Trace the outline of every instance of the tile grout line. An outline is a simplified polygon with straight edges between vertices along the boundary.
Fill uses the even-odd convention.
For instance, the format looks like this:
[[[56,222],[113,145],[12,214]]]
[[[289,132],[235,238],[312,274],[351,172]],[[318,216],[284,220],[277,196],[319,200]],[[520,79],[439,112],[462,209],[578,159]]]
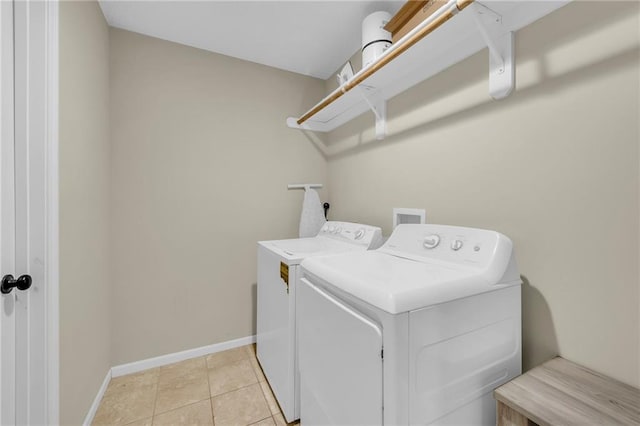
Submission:
[[[157,375],[154,381],[154,398],[150,421],[153,425],[157,417],[201,402],[205,400],[209,401],[212,420],[214,426],[216,425],[213,405],[213,398],[218,397],[242,390],[252,386],[258,385],[269,413],[267,417],[260,419],[253,423],[264,421],[271,418],[275,425],[277,422],[275,416],[272,412],[270,405],[258,372],[256,368],[261,368],[259,362],[254,364],[252,357],[257,361],[257,357],[251,345],[245,345],[242,359],[233,362],[229,362],[210,369],[206,359],[212,354],[200,356],[205,365],[202,371],[206,375],[207,387],[208,387],[207,398],[197,401],[159,413],[156,412],[158,408],[159,390],[163,366],[157,367]],[[243,361],[248,362],[254,378],[255,382],[215,395],[211,395],[211,390],[210,371],[216,370],[239,361]],[[134,423],[138,421],[148,419],[145,417],[133,421]],[[129,375],[136,375],[140,373],[132,373]],[[172,364],[177,364],[184,361],[180,361]],[[266,381],[265,385],[270,388]]]
[[[158,378],[158,382],[156,394],[156,399],[154,403],[154,410],[153,419],[156,415],[160,415],[171,412],[178,409],[197,403],[201,402],[207,399],[211,400],[210,391],[210,387],[208,390],[208,397],[200,400],[189,403],[188,404],[173,408],[169,410],[158,413],[156,413],[157,404],[157,400],[159,392],[160,372],[161,368],[166,366],[160,366],[162,367],[157,367],[159,371]],[[208,378],[208,370],[206,362],[206,356],[202,356],[178,362],[173,364],[177,364],[186,361],[191,361],[199,358],[203,358],[205,363],[205,367],[207,378],[207,383],[209,383]],[[178,377],[182,378],[183,374]],[[167,366],[172,365],[172,364],[168,364]]]
[[[174,412],[175,411],[201,403],[204,401],[207,401],[207,399],[204,399],[197,401],[178,407],[172,409],[158,414],[159,416]],[[158,417],[154,415],[153,418]],[[139,420],[143,420],[145,419],[141,419]],[[209,400],[210,402],[210,397]],[[129,424],[125,425],[126,426]]]
[[[247,426],[250,426],[254,424],[265,420],[269,418],[271,418],[274,422],[275,424],[275,419],[273,419],[273,415],[270,415],[270,416],[257,420],[257,421],[250,424]]]
[[[199,403],[208,399],[210,399],[210,397],[206,397],[208,398],[201,399],[196,401],[190,402],[186,404],[181,406],[175,407],[169,410],[157,413],[157,415],[162,415],[173,411],[181,408],[189,406],[194,404]],[[155,418],[155,413],[154,416]]]
[[[222,396],[254,385],[256,384],[260,385],[260,381],[251,363],[249,358],[248,358],[244,360],[240,360],[229,362],[218,367],[222,367],[227,366],[231,364],[238,363],[244,361],[249,361],[251,369],[256,379],[256,382],[248,384],[248,385],[241,386],[235,389],[230,390],[219,394],[213,395],[211,395],[211,398]],[[208,367],[206,371],[215,369],[215,367],[210,369]],[[208,378],[208,374],[207,372],[207,376]]]
[[[208,366],[207,359],[208,356],[204,356],[205,368],[207,379],[209,398],[210,409],[212,418],[212,422],[213,426],[215,426],[215,417],[213,409],[213,397],[211,394],[211,387],[209,375],[209,370]]]
[[[125,424],[125,419],[121,419],[114,423],[114,425],[121,426],[126,426],[137,422],[149,418],[153,419],[153,412],[150,417],[144,416],[140,418],[136,418],[128,419]],[[127,389],[116,392],[116,394],[124,393],[128,395],[134,389]],[[116,385],[110,380],[109,386],[107,388],[104,396],[107,396],[107,392]],[[98,408],[102,407],[103,404],[107,398],[103,398]],[[146,385],[137,384],[133,387],[146,387]],[[132,373],[131,376],[136,376],[140,375],[140,373]],[[151,385],[156,387],[156,395],[157,393],[157,382]],[[91,424],[92,426],[95,421],[95,417]],[[114,379],[118,379],[117,377]],[[155,401],[155,395],[154,398]]]
[[[257,383],[260,389],[260,391],[263,397],[264,402],[266,403],[267,409],[271,418],[275,425],[275,420],[273,417],[273,413],[271,412],[271,408],[264,392],[264,390],[261,383],[260,384],[259,378],[256,373],[254,367],[253,369],[253,365],[251,365],[251,367],[255,377],[256,377]],[[257,422],[253,422],[256,423],[262,421],[268,418],[269,417],[265,417],[264,419],[258,420]]]
[[[160,376],[161,372],[159,366],[158,369],[158,374],[156,379],[155,388],[155,394],[153,407],[151,419],[151,425],[153,426],[156,415],[155,411],[156,409],[157,402],[159,391]]]
[[[276,421],[273,414],[268,400],[263,387],[261,383],[257,373],[251,360],[249,360],[252,370],[256,379],[262,395],[267,407],[268,413],[269,411],[269,416],[255,422],[256,423],[264,420],[270,417],[273,421],[275,425]],[[257,352],[249,355],[255,358],[259,369],[261,367],[257,358]],[[279,410],[281,408],[278,406]],[[267,386],[269,386],[268,384],[267,382]],[[264,377],[264,372],[263,375]]]
[[[259,385],[260,382],[255,382],[257,383],[253,383],[246,385],[240,387],[223,393],[217,394],[215,396],[211,396],[211,398],[213,398],[223,396],[228,394],[234,392],[253,386],[257,384]]]
[[[257,373],[251,361],[251,357],[257,358],[254,353],[248,351],[251,345],[247,345],[243,347],[245,350],[245,359],[232,362],[226,364],[226,365],[235,363],[245,361],[249,362],[249,365],[256,381],[256,382],[240,387],[236,389],[219,394],[214,396],[216,397],[224,395],[244,389],[256,385],[260,388],[260,392],[263,397],[263,400],[266,404],[269,415],[250,424],[247,426],[260,422],[269,418],[271,418],[275,425],[275,419],[271,413],[271,409],[268,402]],[[213,400],[212,402],[212,411],[213,409]],[[211,400],[215,397],[211,396]],[[214,424],[215,426],[215,419]]]
[[[215,416],[213,408],[213,399],[224,395],[244,389],[259,383],[259,379],[254,369],[250,359],[251,355],[252,354],[248,354],[246,348],[251,345],[246,345],[238,348],[243,348],[245,356],[244,359],[241,359],[225,363],[216,367],[209,368],[208,364],[205,359],[206,368],[207,372],[207,378],[209,385],[209,391],[211,408],[213,419],[214,426],[215,426]],[[256,382],[231,390],[219,394],[213,395],[211,393],[211,388],[209,378],[209,370],[213,370],[236,363],[242,362],[243,360],[248,362],[256,380]],[[261,419],[260,421],[265,419]],[[207,358],[208,356],[204,357]]]

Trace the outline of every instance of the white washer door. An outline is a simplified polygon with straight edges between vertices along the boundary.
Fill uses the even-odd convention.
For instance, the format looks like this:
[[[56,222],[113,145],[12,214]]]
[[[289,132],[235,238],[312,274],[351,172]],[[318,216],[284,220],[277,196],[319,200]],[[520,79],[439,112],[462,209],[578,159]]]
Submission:
[[[383,389],[382,330],[377,324],[303,278],[297,290],[297,309],[300,377],[301,381],[301,423],[307,425],[381,425],[383,420]]]

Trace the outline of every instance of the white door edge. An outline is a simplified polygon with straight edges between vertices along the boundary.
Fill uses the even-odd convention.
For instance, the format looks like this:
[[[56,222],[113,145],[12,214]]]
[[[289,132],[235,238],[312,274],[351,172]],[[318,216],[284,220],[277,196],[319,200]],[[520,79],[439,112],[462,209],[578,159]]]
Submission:
[[[47,52],[41,52],[47,56],[47,80],[45,85],[47,104],[47,121],[46,126],[47,150],[45,154],[46,168],[45,176],[46,180],[46,262],[48,266],[46,271],[47,289],[47,328],[46,332],[47,340],[46,346],[47,350],[47,410],[48,424],[53,425],[59,424],[59,161],[58,157],[59,147],[59,19],[59,5],[58,0],[51,0],[47,2],[46,15],[47,26],[46,37],[46,46]]]

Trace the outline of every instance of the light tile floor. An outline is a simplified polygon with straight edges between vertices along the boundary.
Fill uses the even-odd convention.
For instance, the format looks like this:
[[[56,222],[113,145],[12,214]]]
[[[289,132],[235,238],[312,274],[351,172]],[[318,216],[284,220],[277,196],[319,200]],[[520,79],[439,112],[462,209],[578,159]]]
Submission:
[[[255,425],[264,426],[287,425],[256,358],[254,344],[230,350],[112,379],[107,389],[93,421],[93,425],[123,425],[140,426],[163,425]]]

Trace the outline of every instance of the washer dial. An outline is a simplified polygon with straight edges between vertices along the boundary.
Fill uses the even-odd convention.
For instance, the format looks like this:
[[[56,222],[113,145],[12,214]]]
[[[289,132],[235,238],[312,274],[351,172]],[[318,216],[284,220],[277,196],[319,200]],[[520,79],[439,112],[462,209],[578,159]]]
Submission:
[[[423,244],[424,248],[428,249],[432,249],[436,247],[437,247],[440,242],[440,236],[436,234],[433,234],[426,236],[423,241]]]

